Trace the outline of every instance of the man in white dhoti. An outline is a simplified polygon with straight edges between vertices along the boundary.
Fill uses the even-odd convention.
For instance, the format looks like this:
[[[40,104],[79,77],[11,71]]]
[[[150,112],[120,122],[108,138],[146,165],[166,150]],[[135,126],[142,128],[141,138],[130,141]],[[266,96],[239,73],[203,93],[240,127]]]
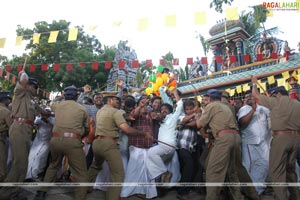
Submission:
[[[37,132],[37,134],[30,148],[30,151],[28,160],[29,160],[27,172],[26,179],[31,179],[35,180],[38,179],[41,174],[45,171],[47,164],[48,157],[50,149],[50,141],[52,133],[52,129],[54,124],[54,117],[50,116],[42,116],[44,115],[36,117],[34,124],[38,127]],[[45,109],[48,110],[50,113],[50,109]]]
[[[270,145],[271,133],[269,128],[270,112],[268,108],[258,105],[250,92],[245,95],[245,105],[241,107],[237,115],[239,123],[241,126],[242,155],[242,160],[243,164],[247,170],[254,184],[255,183],[263,183],[266,181],[268,174]],[[256,186],[256,189],[259,195],[261,195],[265,188],[264,186]]]
[[[161,113],[164,118],[160,126],[158,136],[158,145],[150,148],[148,152],[148,157],[146,161],[146,166],[148,170],[149,174],[149,178],[152,180],[158,178],[163,175],[163,182],[169,182],[173,174],[167,170],[166,163],[172,160],[172,158],[176,149],[176,127],[178,120],[179,116],[183,113],[183,103],[178,94],[177,89],[175,89],[172,91],[175,97],[177,104],[175,112],[173,114],[173,103],[172,99],[168,96],[166,92],[166,88],[162,86],[160,89],[160,94],[162,98],[163,103],[161,106]],[[179,161],[178,164],[178,168],[179,170]],[[180,173],[178,170],[178,174]]]

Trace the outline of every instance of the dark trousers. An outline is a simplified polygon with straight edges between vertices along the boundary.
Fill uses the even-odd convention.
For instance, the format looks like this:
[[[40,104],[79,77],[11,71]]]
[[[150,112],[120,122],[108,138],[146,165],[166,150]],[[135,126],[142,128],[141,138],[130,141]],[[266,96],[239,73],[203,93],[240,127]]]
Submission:
[[[178,149],[177,151],[179,159],[180,165],[181,174],[181,178],[180,182],[185,183],[189,182],[193,182],[194,173],[195,171],[194,166],[194,159],[192,154],[189,150],[183,149]],[[179,187],[178,189],[178,193],[181,195],[186,195],[189,193],[190,189],[190,187]]]

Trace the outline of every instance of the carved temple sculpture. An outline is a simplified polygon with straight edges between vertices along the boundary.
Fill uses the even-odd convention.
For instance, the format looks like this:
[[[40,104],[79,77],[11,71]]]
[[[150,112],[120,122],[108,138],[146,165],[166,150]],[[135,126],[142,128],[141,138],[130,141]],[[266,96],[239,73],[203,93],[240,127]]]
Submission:
[[[215,25],[211,28],[209,32],[212,37],[206,41],[210,44],[212,51],[215,57],[220,57],[222,60],[222,62],[216,62],[216,60],[213,61],[214,69],[215,72],[225,70],[234,67],[244,65],[244,61],[242,57],[245,53],[245,46],[244,42],[251,36],[245,31],[245,26],[241,21],[237,20],[230,20],[224,21],[225,20]],[[226,29],[225,27],[226,24]]]
[[[131,50],[127,45],[128,41],[120,41],[118,45],[118,48],[114,59],[113,66],[110,70],[108,77],[107,84],[107,91],[111,91],[115,89],[115,84],[117,80],[122,79],[124,82],[124,87],[136,87],[136,83],[135,79],[136,79],[137,68],[133,68],[131,63],[135,60],[137,60],[137,56],[134,50]],[[124,66],[119,66],[120,61],[124,62]]]

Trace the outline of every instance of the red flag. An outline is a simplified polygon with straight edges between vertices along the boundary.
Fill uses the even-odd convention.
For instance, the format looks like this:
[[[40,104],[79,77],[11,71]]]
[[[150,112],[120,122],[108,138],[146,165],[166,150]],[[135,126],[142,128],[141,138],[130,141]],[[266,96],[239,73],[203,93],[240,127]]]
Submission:
[[[153,66],[152,61],[153,60],[146,60],[146,67],[148,67],[148,68]]]
[[[124,69],[125,67],[125,61],[124,60],[120,60],[118,63],[119,69]]]
[[[80,62],[80,66],[82,67],[86,67],[87,63],[86,65],[86,62]]]
[[[179,59],[178,58],[174,58],[173,61],[173,65],[179,65]]]
[[[201,63],[204,64],[208,64],[207,57],[201,57]]]
[[[110,61],[106,61],[105,64],[105,69],[110,69],[111,67],[111,62]]]
[[[37,69],[36,68],[35,64],[31,64],[30,67],[29,71],[32,72],[33,72]]]
[[[193,58],[187,58],[187,63],[188,65],[192,65],[193,63]]]
[[[42,64],[41,69],[41,71],[47,71],[48,69],[48,64]]]
[[[72,64],[67,64],[66,66],[66,70],[69,71],[71,71],[73,68]]]
[[[274,59],[278,59],[278,54],[276,52],[272,52],[271,54],[271,58]]]
[[[250,62],[250,56],[251,55],[247,54],[243,56],[244,58],[244,62]]]
[[[217,63],[222,63],[222,56],[215,56],[215,59]]]
[[[134,68],[138,68],[139,67],[139,63],[138,60],[133,60],[132,63],[132,67]]]
[[[165,60],[164,59],[160,59],[159,63],[161,64],[159,65],[165,66]]]
[[[60,64],[54,64],[53,70],[56,72],[60,70]]]
[[[15,84],[16,82],[16,76],[14,74],[12,77],[12,83]]]
[[[97,62],[93,62],[92,65],[92,70],[93,70],[97,71],[98,69],[98,67],[99,63]]]
[[[229,56],[229,58],[230,62],[235,63],[236,63],[236,56],[233,55]]]
[[[0,68],[0,78],[4,77],[3,76],[3,70],[4,69]]]
[[[257,57],[257,61],[263,61],[263,54],[258,54],[256,55]]]
[[[9,80],[10,76],[10,72],[8,71],[6,71],[6,74],[5,79],[8,80]]]
[[[11,72],[11,67],[12,69],[11,65],[7,65],[5,68],[7,72]]]
[[[22,71],[23,67],[22,65],[18,65],[17,68],[17,69],[18,72]]]

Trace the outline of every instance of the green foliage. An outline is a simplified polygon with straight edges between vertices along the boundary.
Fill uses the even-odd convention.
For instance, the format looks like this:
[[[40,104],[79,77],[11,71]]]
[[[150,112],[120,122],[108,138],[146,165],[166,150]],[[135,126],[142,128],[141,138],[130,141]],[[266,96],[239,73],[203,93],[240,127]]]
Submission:
[[[214,7],[216,11],[222,13],[223,11],[223,4],[231,5],[231,3],[235,0],[212,0],[212,2],[210,4],[210,8],[213,8]]]

